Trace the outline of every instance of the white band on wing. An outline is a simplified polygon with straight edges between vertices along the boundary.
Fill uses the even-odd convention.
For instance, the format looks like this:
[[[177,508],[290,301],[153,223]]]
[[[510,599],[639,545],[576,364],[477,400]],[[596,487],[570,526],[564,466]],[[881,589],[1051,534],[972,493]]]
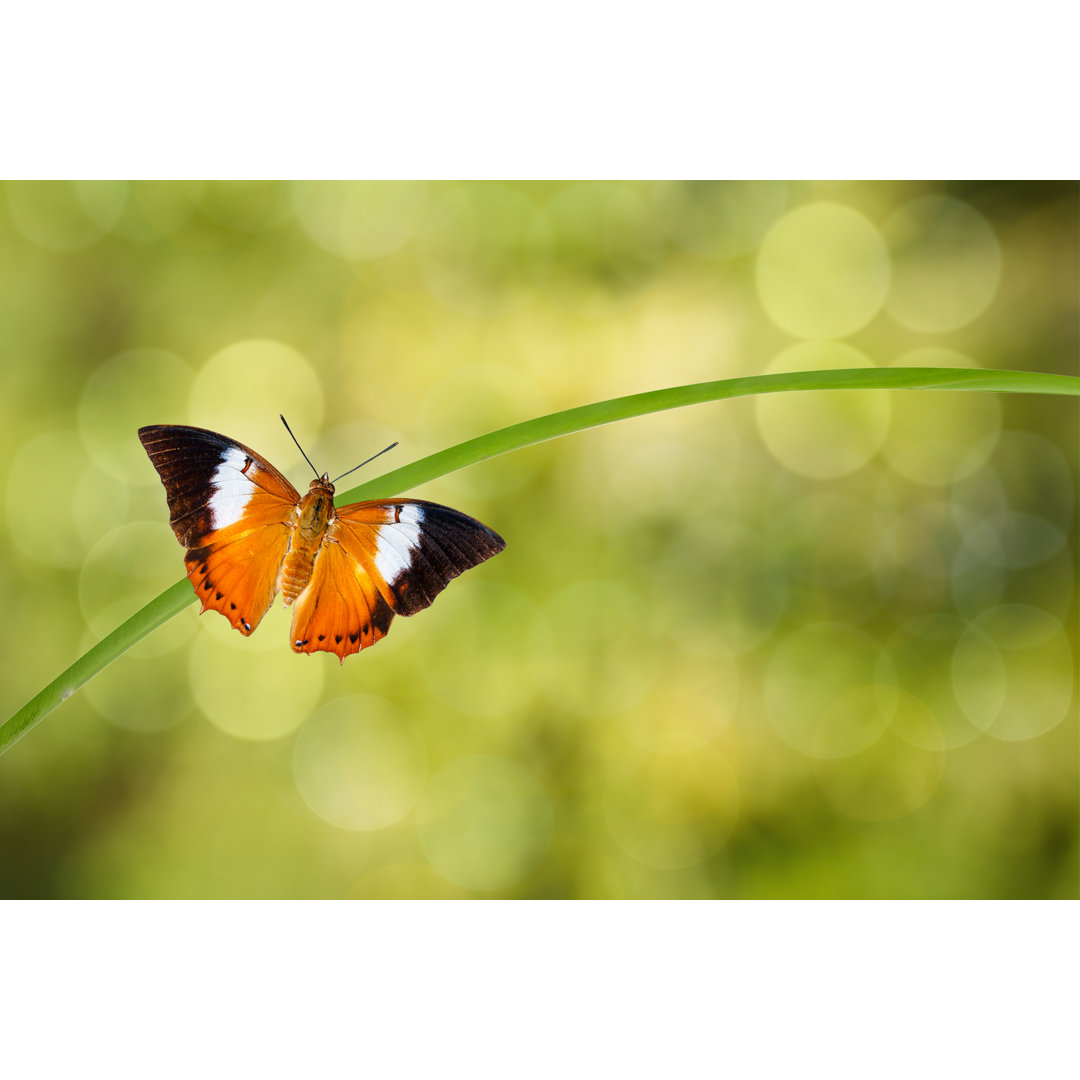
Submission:
[[[386,582],[391,585],[412,565],[412,552],[419,549],[421,528],[423,520],[423,507],[407,503],[401,508],[398,522],[377,526],[377,541],[374,559],[376,567]]]
[[[257,487],[242,471],[251,461],[241,449],[229,448],[211,479],[211,489],[213,493],[207,504],[210,510],[212,529],[218,530],[234,524],[242,518],[249,500]]]

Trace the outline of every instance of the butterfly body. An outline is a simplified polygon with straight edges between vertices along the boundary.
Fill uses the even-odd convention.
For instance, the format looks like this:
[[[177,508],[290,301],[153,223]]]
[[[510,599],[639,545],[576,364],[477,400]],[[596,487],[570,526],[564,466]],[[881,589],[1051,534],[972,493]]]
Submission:
[[[261,456],[231,438],[201,428],[159,425],[140,429],[139,436],[166,489],[172,528],[185,549],[186,570],[204,610],[220,611],[245,637],[254,631],[278,592],[294,610],[290,643],[295,652],[329,651],[343,658],[385,637],[394,614],[411,615],[427,607],[454,577],[504,549],[505,541],[482,523],[446,506],[417,500],[370,501],[335,507],[334,486],[325,475],[313,480],[302,498],[290,482]]]
[[[310,581],[315,561],[334,516],[334,485],[323,477],[312,481],[309,491],[300,504],[291,542],[282,566],[280,585],[285,605],[290,606],[303,591]]]

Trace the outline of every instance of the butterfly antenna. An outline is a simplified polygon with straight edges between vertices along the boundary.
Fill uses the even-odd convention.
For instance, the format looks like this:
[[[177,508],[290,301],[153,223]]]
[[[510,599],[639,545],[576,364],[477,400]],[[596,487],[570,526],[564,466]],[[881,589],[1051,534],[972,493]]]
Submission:
[[[291,430],[287,422],[282,414],[279,415],[284,425],[306,461],[313,470],[317,478],[320,475],[313,465]]]
[[[365,461],[337,477],[332,483],[336,484],[341,479],[381,456],[398,445],[397,440],[382,450]]]

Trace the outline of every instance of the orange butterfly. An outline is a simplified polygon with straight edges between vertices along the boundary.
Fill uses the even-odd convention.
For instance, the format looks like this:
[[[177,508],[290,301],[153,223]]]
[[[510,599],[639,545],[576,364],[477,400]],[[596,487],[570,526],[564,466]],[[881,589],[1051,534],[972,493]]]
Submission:
[[[409,616],[429,606],[453,578],[504,549],[505,540],[473,518],[445,506],[417,500],[366,501],[338,508],[333,503],[334,487],[327,474],[318,475],[303,498],[283,475],[261,456],[234,439],[197,427],[158,425],[140,428],[139,437],[166,490],[172,528],[187,552],[184,563],[204,610],[218,610],[245,636],[252,634],[280,590],[286,607],[295,603],[290,640],[295,652],[328,651],[343,658],[384,638],[394,614]]]

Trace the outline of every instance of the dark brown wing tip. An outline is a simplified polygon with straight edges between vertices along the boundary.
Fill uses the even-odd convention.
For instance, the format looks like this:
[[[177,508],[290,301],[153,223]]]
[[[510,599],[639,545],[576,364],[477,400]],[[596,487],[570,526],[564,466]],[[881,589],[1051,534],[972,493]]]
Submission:
[[[149,452],[153,444],[170,437],[175,438],[175,433],[179,429],[183,429],[185,425],[148,425],[138,428],[138,436],[145,449]]]
[[[427,608],[454,578],[490,559],[506,548],[506,541],[487,526],[463,513],[438,504],[425,503],[423,527],[420,532],[418,545],[412,549],[412,560],[408,570],[388,583],[395,594],[397,614],[409,616]]]
[[[470,554],[476,561],[470,563],[469,569],[504,551],[507,545],[505,539],[493,530],[472,519],[479,528],[471,538],[473,542]]]

